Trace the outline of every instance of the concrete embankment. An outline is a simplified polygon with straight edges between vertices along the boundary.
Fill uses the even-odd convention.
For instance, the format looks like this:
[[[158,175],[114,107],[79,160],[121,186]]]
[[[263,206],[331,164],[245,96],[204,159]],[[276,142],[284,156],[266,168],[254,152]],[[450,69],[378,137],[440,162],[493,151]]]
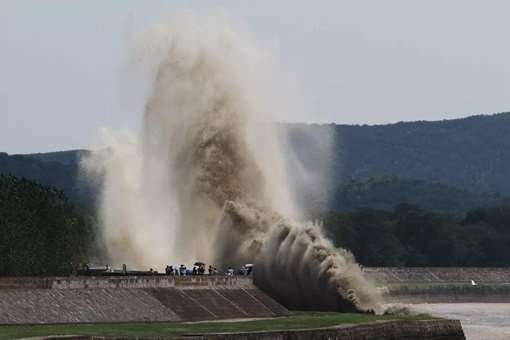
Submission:
[[[387,302],[418,303],[444,303],[467,302],[510,302],[510,268],[445,268],[425,267],[421,268],[364,268],[364,274],[375,282],[383,293]]]
[[[386,302],[415,303],[510,303],[510,285],[479,285],[475,286],[467,285],[393,285],[383,289]]]
[[[175,277],[169,276],[151,276],[147,277],[122,277],[4,278],[0,279],[0,324],[112,323],[121,322],[168,322],[260,317],[270,317],[288,315],[289,311],[254,286],[251,279],[243,277],[203,276]]]

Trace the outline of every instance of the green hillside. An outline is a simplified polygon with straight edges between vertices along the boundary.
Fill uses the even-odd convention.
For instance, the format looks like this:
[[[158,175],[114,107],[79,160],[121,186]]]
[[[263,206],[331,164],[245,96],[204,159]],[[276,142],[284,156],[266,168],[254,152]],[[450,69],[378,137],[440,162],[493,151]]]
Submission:
[[[88,259],[89,252],[95,244],[95,220],[94,215],[68,201],[64,193],[59,190],[44,186],[32,181],[11,176],[0,175],[0,275],[50,275],[69,274],[73,263],[84,262]]]
[[[86,150],[70,150],[66,151],[60,151],[54,152],[38,153],[30,154],[31,157],[41,160],[45,162],[55,162],[60,163],[66,165],[76,165],[82,157],[90,154],[90,151]]]
[[[403,204],[390,211],[367,208],[360,209],[347,213],[338,213],[332,212],[323,217],[325,229],[336,246],[349,249],[360,263],[366,266],[485,266],[493,267],[510,265],[510,207],[483,208],[470,210],[465,216],[453,217],[435,213],[412,205]]]
[[[295,179],[300,198],[307,207],[314,210],[331,209],[339,211],[348,211],[358,207],[370,207],[382,209],[392,209],[396,204],[403,203],[415,204],[434,211],[458,214],[477,206],[491,206],[505,202],[510,195],[510,181],[506,179],[510,169],[510,113],[503,113],[487,116],[476,116],[460,119],[431,122],[410,122],[376,126],[320,125],[286,124],[290,137],[291,147],[306,169],[317,177],[323,176],[323,161],[318,155],[323,153],[328,143],[322,143],[323,136],[332,135],[335,141],[331,149],[331,179],[329,187],[330,202],[324,202],[325,195],[311,184]],[[11,174],[61,189],[72,199],[90,203],[94,202],[96,194],[93,188],[79,173],[78,160],[88,153],[86,149],[24,155],[8,155],[0,152],[0,173]]]
[[[382,176],[361,180],[353,180],[347,184],[339,187],[335,192],[330,202],[330,209],[342,212],[352,211],[357,208],[364,207],[386,210],[391,210],[400,203],[406,203],[419,206],[425,209],[441,213],[461,215],[472,209],[479,207],[489,207],[510,204],[510,199],[506,198],[499,194],[477,193],[459,189],[438,183],[431,183],[420,180],[403,179],[396,176]]]
[[[291,144],[296,151],[299,159],[304,163],[306,168],[312,171],[318,168],[318,159],[313,155],[324,151],[325,145],[313,145],[309,136],[327,136],[332,130],[335,141],[332,150],[332,156],[334,183],[346,183],[353,179],[362,179],[386,175],[396,175],[403,178],[417,179],[446,185],[475,192],[496,192],[510,196],[510,182],[507,177],[510,171],[510,112],[492,115],[474,116],[455,120],[406,122],[384,125],[311,125],[297,124],[289,125],[290,130]]]
[[[63,191],[67,196],[73,200],[88,204],[92,204],[96,195],[93,188],[84,177],[80,176],[79,162],[79,158],[82,151],[71,151],[43,154],[25,155],[9,155],[6,153],[0,153],[0,174],[7,175],[12,175],[21,178],[29,179],[43,185],[56,188]]]
[[[335,141],[332,150],[332,169],[327,202],[317,195],[323,193],[307,181],[298,184],[298,196],[313,215],[324,221],[324,227],[336,245],[350,249],[361,263],[370,266],[510,266],[510,181],[506,179],[510,171],[510,112],[489,116],[479,116],[440,122],[415,122],[378,126],[308,125],[289,125],[292,148],[308,172],[320,178],[324,169],[321,157],[328,143],[315,143],[332,130]],[[12,266],[20,266],[25,274],[41,263],[40,259],[52,264],[52,272],[63,272],[68,259],[85,258],[85,249],[92,244],[87,240],[94,216],[75,206],[91,207],[97,198],[97,191],[79,173],[79,159],[89,151],[83,150],[24,155],[0,154],[0,211],[0,256],[7,256],[2,271],[12,272]],[[63,242],[70,242],[78,251],[73,255]],[[57,243],[60,248],[51,254],[44,250]],[[83,239],[76,238],[76,232],[85,235]],[[13,251],[11,244],[19,245]]]

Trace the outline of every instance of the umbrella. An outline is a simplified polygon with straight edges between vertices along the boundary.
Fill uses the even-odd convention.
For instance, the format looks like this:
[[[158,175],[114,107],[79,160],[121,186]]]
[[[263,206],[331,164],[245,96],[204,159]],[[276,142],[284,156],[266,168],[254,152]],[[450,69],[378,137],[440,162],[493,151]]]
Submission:
[[[253,264],[245,264],[244,267],[248,268],[249,267],[253,267]]]
[[[196,262],[195,261],[194,266],[205,266],[205,263],[201,262]]]

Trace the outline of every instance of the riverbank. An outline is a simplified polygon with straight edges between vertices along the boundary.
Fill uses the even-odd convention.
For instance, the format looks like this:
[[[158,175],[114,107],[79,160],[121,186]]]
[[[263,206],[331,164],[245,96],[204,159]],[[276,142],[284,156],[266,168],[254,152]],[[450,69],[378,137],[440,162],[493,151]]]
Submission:
[[[483,303],[491,302],[510,303],[510,268],[460,268],[434,267],[412,268],[397,267],[393,268],[372,268],[363,268],[364,275],[374,282],[384,296],[386,302],[391,303]]]

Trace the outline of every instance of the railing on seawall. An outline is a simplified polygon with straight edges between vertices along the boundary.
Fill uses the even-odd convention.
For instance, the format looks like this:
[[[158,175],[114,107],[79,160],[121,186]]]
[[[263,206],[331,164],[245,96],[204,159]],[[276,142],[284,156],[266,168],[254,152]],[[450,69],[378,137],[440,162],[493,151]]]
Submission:
[[[95,277],[86,276],[66,277],[8,277],[0,278],[0,289],[74,289],[97,288],[178,288],[184,289],[203,288],[249,288],[253,287],[251,277],[239,276],[206,275],[184,276],[156,275],[158,276],[130,276],[108,277],[101,276]]]

